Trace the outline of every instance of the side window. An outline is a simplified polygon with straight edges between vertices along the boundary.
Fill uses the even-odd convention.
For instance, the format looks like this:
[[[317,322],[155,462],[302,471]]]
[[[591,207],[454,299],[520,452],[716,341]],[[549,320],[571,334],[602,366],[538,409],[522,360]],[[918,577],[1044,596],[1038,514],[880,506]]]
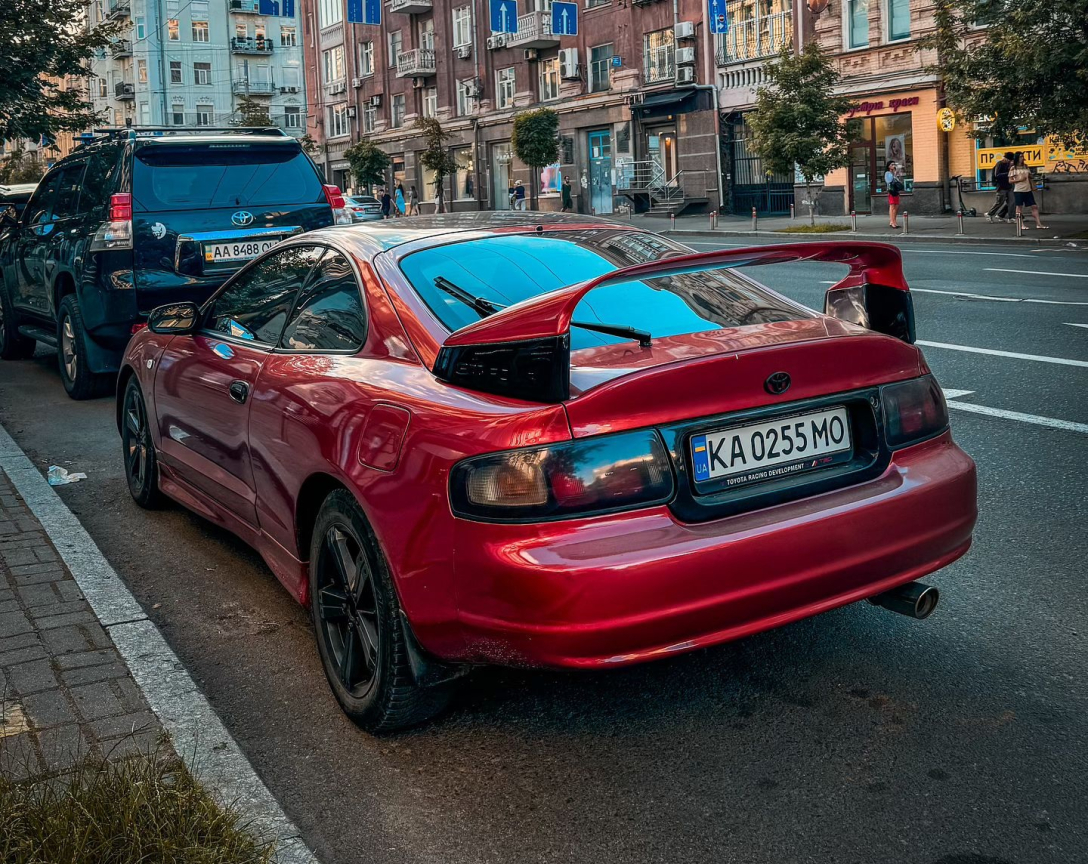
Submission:
[[[362,346],[366,333],[366,317],[356,276],[346,258],[338,253],[330,252],[320,263],[284,330],[279,347],[295,350],[325,351],[358,350]]]
[[[53,209],[53,221],[71,217],[77,213],[83,176],[86,165],[86,162],[74,162],[66,165],[62,173]]]
[[[104,147],[91,154],[88,160],[83,182],[83,189],[80,197],[79,208],[81,213],[86,213],[98,207],[104,207],[112,190],[114,174],[118,161],[118,150],[113,147]]]
[[[62,171],[57,171],[42,180],[24,211],[24,218],[28,226],[40,225],[49,221],[57,191],[61,178]]]
[[[229,283],[213,302],[207,322],[207,328],[227,335],[268,345],[276,345],[297,295],[310,270],[325,250],[321,246],[297,246],[270,255]]]

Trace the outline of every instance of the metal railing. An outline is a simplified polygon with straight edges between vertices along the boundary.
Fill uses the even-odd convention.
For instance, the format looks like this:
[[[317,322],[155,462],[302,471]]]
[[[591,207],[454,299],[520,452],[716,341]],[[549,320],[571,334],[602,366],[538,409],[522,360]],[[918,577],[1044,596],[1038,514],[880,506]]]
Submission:
[[[274,46],[271,40],[267,38],[250,38],[232,37],[230,41],[230,49],[232,53],[245,54],[270,54],[274,51]]]
[[[232,83],[232,91],[237,95],[271,95],[274,90],[273,82],[268,81],[240,78],[242,79],[235,79]]]
[[[550,12],[535,11],[518,16],[517,23],[517,33],[507,34],[507,44],[511,46],[523,45],[527,43],[559,43],[559,36],[552,34],[552,20]]]
[[[131,10],[130,0],[110,0],[108,8],[108,18],[128,16]]]
[[[132,42],[127,39],[119,39],[114,41],[110,45],[110,50],[113,57],[118,58],[131,55],[132,51]]]
[[[674,176],[669,176],[663,166],[654,160],[628,162],[618,167],[617,188],[622,191],[645,193],[648,196],[651,210],[670,210],[683,204],[685,197],[684,181],[685,170],[680,170]]]
[[[792,15],[789,10],[762,17],[755,17],[740,21],[734,20],[730,21],[728,32],[717,36],[716,59],[718,65],[726,65],[732,63],[772,56],[778,52],[783,44],[792,43],[793,35]]]
[[[433,4],[432,0],[390,0],[389,7],[389,11],[394,13],[415,14],[421,14],[429,11],[433,8]]]
[[[421,48],[403,51],[397,58],[396,69],[398,77],[408,77],[432,75],[436,74],[436,58],[434,49]]]
[[[675,52],[675,46],[670,44],[653,47],[646,49],[644,60],[645,67],[644,72],[644,84],[650,84],[661,83],[674,80],[676,75]]]

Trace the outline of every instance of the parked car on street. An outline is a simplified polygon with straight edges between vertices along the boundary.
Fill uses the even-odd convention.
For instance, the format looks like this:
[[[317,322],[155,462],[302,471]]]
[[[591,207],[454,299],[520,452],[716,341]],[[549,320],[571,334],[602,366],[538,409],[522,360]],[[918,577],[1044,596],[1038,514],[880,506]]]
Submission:
[[[11,215],[17,220],[37,186],[36,182],[27,184],[0,185],[0,214],[10,208]],[[1,231],[6,226],[0,226]]]
[[[30,356],[37,341],[57,347],[61,379],[69,395],[80,400],[111,391],[124,349],[133,332],[143,326],[148,312],[160,304],[182,300],[202,302],[242,265],[290,235],[351,220],[338,189],[323,185],[316,168],[295,140],[274,129],[235,129],[177,133],[178,129],[153,132],[111,131],[78,148],[45,175],[0,248],[0,356],[7,360]]]
[[[352,195],[345,198],[347,208],[351,211],[354,222],[382,221],[381,206],[379,201],[376,197],[369,195]]]
[[[158,308],[129,345],[118,381],[117,420],[130,492],[146,508],[169,496],[253,544],[290,593],[310,608],[319,652],[332,690],[347,714],[366,730],[383,731],[421,722],[446,705],[454,679],[477,663],[602,670],[716,645],[866,598],[919,619],[934,610],[937,590],[916,581],[966,553],[976,518],[976,467],[952,439],[945,400],[915,342],[913,311],[897,248],[877,243],[800,243],[698,254],[654,233],[584,217],[531,213],[425,217],[405,223],[321,231],[290,239],[248,264],[203,305],[180,301]],[[819,314],[761,286],[737,268],[784,261],[840,262],[850,268]]]

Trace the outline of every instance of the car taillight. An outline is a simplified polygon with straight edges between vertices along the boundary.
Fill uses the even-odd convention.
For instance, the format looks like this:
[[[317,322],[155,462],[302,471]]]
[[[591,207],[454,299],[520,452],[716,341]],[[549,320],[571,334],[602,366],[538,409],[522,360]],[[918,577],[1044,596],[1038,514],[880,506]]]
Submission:
[[[324,184],[323,188],[325,196],[328,202],[333,209],[341,209],[345,207],[345,199],[338,186],[330,184]]]
[[[109,221],[114,222],[132,221],[133,212],[132,193],[115,193],[110,196],[109,213]]]
[[[883,403],[885,435],[890,447],[898,447],[932,437],[947,428],[949,422],[946,403],[940,387],[930,374],[914,379],[880,388]]]
[[[131,334],[134,335],[142,330],[147,328],[148,326],[147,322],[137,322],[131,326]]]
[[[99,226],[90,245],[90,252],[126,250],[133,249],[133,234],[132,230],[133,202],[131,193],[114,193],[109,197],[108,220]]]
[[[652,431],[640,431],[470,458],[458,464],[451,473],[451,504],[455,514],[470,519],[490,521],[521,521],[566,517],[630,509],[668,501],[673,496],[674,480],[667,453],[658,435]]]

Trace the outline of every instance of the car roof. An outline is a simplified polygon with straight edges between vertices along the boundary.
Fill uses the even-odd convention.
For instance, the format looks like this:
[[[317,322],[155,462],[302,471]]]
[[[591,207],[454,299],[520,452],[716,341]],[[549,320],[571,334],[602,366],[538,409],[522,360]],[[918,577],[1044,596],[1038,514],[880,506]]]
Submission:
[[[0,194],[5,195],[20,195],[24,194],[29,195],[33,193],[38,184],[36,183],[24,184],[0,185]]]
[[[202,144],[206,145],[221,144],[240,144],[291,145],[300,146],[298,140],[289,136],[265,135],[247,135],[243,136],[226,134],[220,135],[171,135],[139,137],[134,140],[138,147],[166,145],[187,145]]]

